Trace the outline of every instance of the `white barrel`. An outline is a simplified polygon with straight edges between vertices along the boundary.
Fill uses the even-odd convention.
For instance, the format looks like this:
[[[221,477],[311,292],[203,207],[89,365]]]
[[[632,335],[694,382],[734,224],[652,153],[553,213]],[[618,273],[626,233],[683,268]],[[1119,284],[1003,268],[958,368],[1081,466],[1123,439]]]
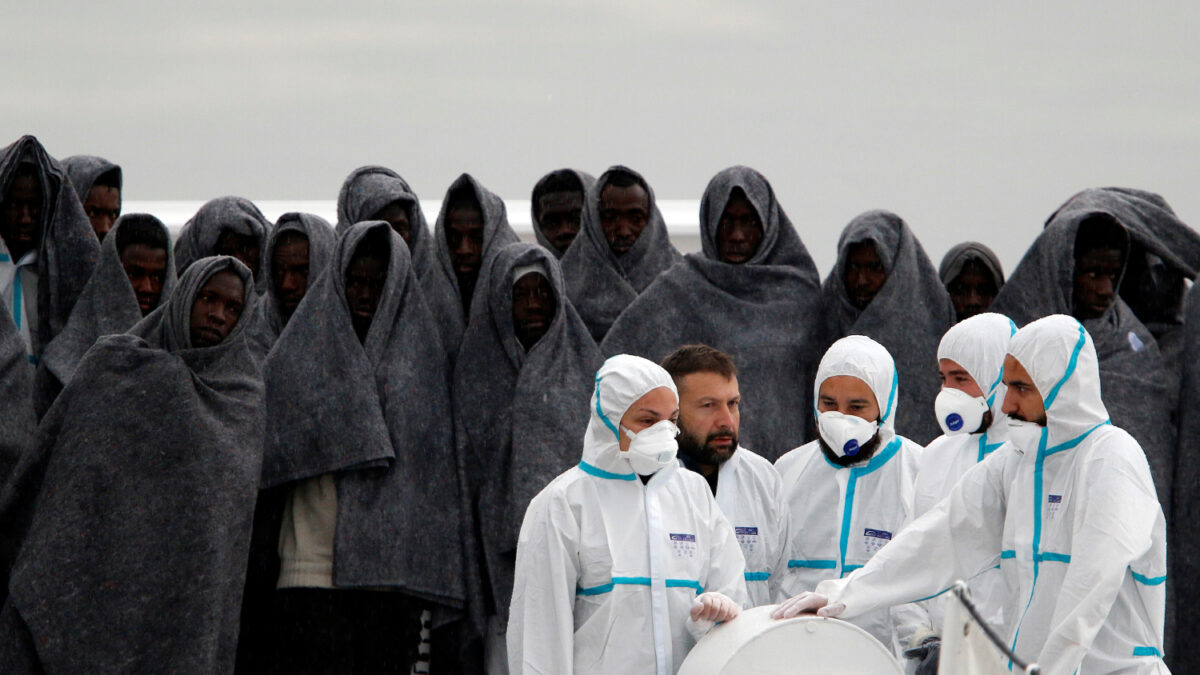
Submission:
[[[691,651],[676,675],[765,675],[774,673],[838,675],[903,675],[903,668],[888,649],[863,629],[844,621],[807,615],[785,620],[776,620],[769,617],[776,605],[767,605],[743,611],[735,620],[713,628]]]

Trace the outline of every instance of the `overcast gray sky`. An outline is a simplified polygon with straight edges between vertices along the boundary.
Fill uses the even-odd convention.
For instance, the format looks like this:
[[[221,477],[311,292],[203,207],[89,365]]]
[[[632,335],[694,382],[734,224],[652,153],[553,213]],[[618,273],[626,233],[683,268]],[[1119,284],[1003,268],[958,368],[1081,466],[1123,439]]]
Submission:
[[[729,164],[748,164],[765,173],[823,271],[829,268],[838,231],[856,214],[875,207],[895,210],[915,229],[936,264],[948,247],[966,238],[986,241],[1011,268],[1053,209],[1082,187],[1120,185],[1158,191],[1193,225],[1200,212],[1200,3],[996,3],[718,2],[714,0],[574,2],[208,2],[191,10],[159,2],[22,3],[6,0],[0,14],[6,37],[0,43],[0,146],[24,133],[35,133],[55,156],[83,153],[103,155],[125,167],[127,200],[200,199],[231,193],[258,199],[334,199],[344,175],[363,163],[385,163],[405,176],[423,198],[437,199],[457,174],[467,170],[504,198],[527,198],[535,179],[550,169],[570,165],[596,173],[622,162],[643,172],[661,198],[698,199],[710,175]]]

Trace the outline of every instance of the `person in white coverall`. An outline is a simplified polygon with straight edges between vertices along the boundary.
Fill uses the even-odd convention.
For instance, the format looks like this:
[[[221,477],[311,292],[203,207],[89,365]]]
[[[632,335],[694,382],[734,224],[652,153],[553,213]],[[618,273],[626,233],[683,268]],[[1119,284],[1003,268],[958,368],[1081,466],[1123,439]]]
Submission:
[[[882,345],[864,336],[847,336],[834,343],[820,361],[814,385],[815,414],[820,438],[783,455],[775,464],[783,480],[784,496],[790,512],[791,529],[786,547],[786,566],[778,570],[783,592],[789,596],[814,589],[822,580],[838,579],[863,566],[912,519],[914,487],[922,447],[894,432],[899,383],[892,357]],[[925,608],[912,604],[894,608],[884,606],[855,617],[852,621],[899,655],[913,633],[929,624]]]
[[[919,517],[947,496],[964,473],[1004,445],[1008,437],[1007,419],[1002,412],[1005,390],[1000,374],[1012,335],[1016,333],[1016,326],[1008,317],[994,313],[981,313],[966,319],[952,327],[943,337],[938,347],[938,365],[943,387],[935,401],[935,413],[944,434],[927,445],[921,461],[916,484],[915,513]],[[1003,613],[1007,591],[1001,571],[992,567],[968,581],[973,601],[983,617],[1001,634],[1005,633]],[[941,634],[945,599],[943,595],[925,603],[935,632]]]
[[[771,462],[739,444],[738,437],[742,403],[735,364],[729,355],[708,345],[698,344],[681,346],[663,360],[662,365],[672,377],[680,393],[680,461],[683,466],[704,476],[714,494],[722,512],[732,525],[746,561],[744,576],[751,607],[786,599],[779,588],[780,575],[772,573],[786,565],[785,546],[788,539],[788,509],[782,497],[782,480]]]
[[[681,468],[676,459],[678,396],[670,375],[657,364],[636,356],[620,355],[609,358],[597,373],[581,463],[558,476],[530,502],[519,535],[507,641],[510,672],[546,674],[587,673],[674,673],[698,638],[716,622],[732,620],[746,603],[744,560],[733,531],[701,476]]]
[[[820,615],[850,617],[939,592],[961,578],[969,578],[999,563],[1011,592],[1007,611],[1011,648],[1020,659],[1039,662],[1045,675],[1170,672],[1161,660],[1166,572],[1165,522],[1143,450],[1129,434],[1111,424],[1101,397],[1097,357],[1091,337],[1075,318],[1055,314],[1029,324],[1012,337],[1002,379],[1007,388],[1003,411],[1010,419],[1010,442],[967,472],[947,498],[917,520],[862,569],[843,579],[831,580],[782,604],[774,614],[778,619],[813,610]]]

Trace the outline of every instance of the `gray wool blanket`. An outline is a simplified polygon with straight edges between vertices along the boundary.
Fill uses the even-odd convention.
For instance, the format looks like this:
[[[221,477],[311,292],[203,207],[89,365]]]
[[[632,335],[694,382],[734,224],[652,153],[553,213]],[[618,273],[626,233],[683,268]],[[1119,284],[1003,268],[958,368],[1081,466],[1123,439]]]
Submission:
[[[32,371],[24,344],[8,312],[0,310],[0,412],[0,487],[5,482],[21,456],[32,446],[33,435],[36,425],[32,402]],[[7,528],[0,528],[0,547],[4,546],[8,535]]]
[[[339,235],[357,223],[369,220],[383,207],[395,201],[401,201],[409,205],[408,212],[410,231],[410,253],[414,270],[422,283],[435,267],[434,243],[416,193],[398,173],[385,167],[369,165],[355,169],[345,180],[338,195],[336,231]]]
[[[49,155],[35,137],[26,135],[0,151],[0,200],[6,195],[20,163],[31,163],[35,168],[42,188],[43,200],[42,218],[44,228],[38,250],[38,324],[32,353],[40,355],[44,348],[66,325],[76,301],[95,268],[99,252],[99,244],[80,201],[61,164]]]
[[[1174,589],[1176,609],[1174,631],[1178,636],[1193,636],[1200,627],[1200,587],[1189,582],[1200,575],[1200,544],[1192,534],[1191,525],[1200,521],[1200,413],[1200,359],[1191,358],[1183,360],[1179,419],[1172,509],[1168,516],[1169,534],[1169,572],[1168,589]],[[1200,354],[1200,287],[1194,285],[1187,296],[1183,333],[1183,354]],[[1172,671],[1181,673],[1200,672],[1200,653],[1177,644],[1176,649],[1167,652]]]
[[[702,342],[732,354],[736,365],[744,412],[739,433],[741,444],[772,460],[807,441],[812,415],[810,368],[819,360],[818,347],[821,310],[820,279],[816,267],[765,177],[752,169],[739,166],[723,170],[710,181],[700,205],[702,253],[685,255],[683,262],[662,273],[620,316],[601,345],[603,354],[634,353],[658,362],[680,345]],[[756,254],[742,265],[720,262],[716,242],[717,227],[733,189],[741,187],[763,222],[763,237]]]
[[[484,224],[482,261],[480,274],[499,249],[520,239],[508,223],[505,204],[498,196],[488,190],[472,176],[464,173],[453,182],[447,191],[435,225],[433,243],[435,263],[428,276],[422,280],[426,299],[437,323],[438,329],[452,363],[462,340],[468,318],[462,302],[459,285],[450,255],[446,231],[450,195],[464,187],[471,190],[482,208]],[[483,296],[482,285],[477,282],[470,304]]]
[[[956,317],[950,298],[927,254],[906,223],[897,214],[877,209],[859,215],[848,224],[839,238],[837,263],[823,283],[826,336],[811,365],[814,371],[825,349],[836,340],[849,335],[865,335],[882,344],[893,357],[899,374],[896,419],[896,432],[922,445],[941,435],[933,408],[940,384],[937,374],[937,348],[942,336],[955,321]],[[860,311],[851,302],[845,286],[844,273],[850,244],[872,241],[888,276],[882,288],[867,307]]]
[[[987,246],[978,242],[963,242],[951,248],[944,256],[938,268],[939,277],[944,285],[948,285],[952,281],[958,277],[966,263],[974,261],[979,263],[989,271],[996,283],[997,289],[1002,288],[1005,280],[1002,266],[996,254]]]
[[[1138,441],[1147,455],[1160,501],[1169,510],[1174,459],[1175,433],[1171,417],[1175,378],[1169,373],[1164,359],[1152,335],[1118,295],[1113,305],[1102,317],[1082,322],[1094,341],[1099,361],[1102,397],[1113,424],[1126,430]],[[1073,314],[1074,249],[1079,223],[1093,211],[1073,210],[1059,213],[1030,246],[992,305],[992,310],[1008,315],[1019,327],[1049,314]]]
[[[260,252],[264,250],[271,224],[251,200],[234,196],[224,196],[207,201],[182,228],[175,245],[175,261],[177,269],[181,274],[195,261],[201,258],[214,255],[216,244],[223,230],[230,230],[242,236],[254,238],[258,241]],[[256,279],[256,290],[261,293],[265,285],[264,275],[258,270],[252,270]]]
[[[462,607],[464,597],[461,561],[461,516],[446,357],[402,239],[384,221],[370,221],[350,227],[339,239],[332,260],[311,288],[280,336],[265,363],[267,425],[262,486],[270,487],[326,474],[335,474],[338,494],[333,584],[345,588],[387,587],[447,607]],[[385,287],[364,344],[355,334],[345,296],[345,274],[357,245],[369,232],[378,230],[388,233],[390,253]]]
[[[306,236],[309,244],[309,261],[308,288],[311,288],[332,257],[336,244],[337,236],[332,226],[322,218],[314,214],[290,212],[280,216],[272,230],[262,254],[262,262],[265,291],[258,305],[248,338],[252,351],[261,364],[275,343],[284,326],[284,321],[279,308],[278,295],[273,276],[273,254],[280,235],[287,232],[298,232]]]
[[[245,341],[246,324],[240,321],[220,345],[192,349],[189,334],[190,308],[203,283],[220,270],[234,269],[244,281],[248,309],[255,299],[249,270],[231,257],[198,260],[181,279],[175,295],[125,334],[102,337],[87,354],[39,428],[34,452],[27,454],[0,496],[0,515],[24,534],[8,583],[9,595],[0,619],[0,663],[38,663],[39,672],[229,672],[233,665],[250,527],[261,464],[263,388]]]
[[[535,185],[532,192],[531,203],[531,220],[537,243],[545,248],[558,258],[563,257],[554,246],[546,237],[543,232],[538,217],[538,200],[547,192],[546,187],[550,179],[565,173],[573,174],[579,180],[584,194],[589,190],[596,180],[593,176],[585,172],[573,169],[560,169],[551,172],[542,177]]]
[[[561,263],[569,297],[596,341],[600,343],[623,310],[663,272],[683,258],[670,241],[665,222],[657,206],[653,190],[641,175],[625,167],[615,166],[607,170],[586,192],[580,232],[562,258]],[[631,249],[621,257],[613,253],[605,237],[600,220],[600,195],[616,169],[635,175],[649,196],[650,208],[649,221]]]
[[[512,588],[517,538],[529,501],[556,476],[578,463],[589,415],[588,405],[601,354],[566,296],[561,271],[553,253],[532,243],[513,243],[499,250],[481,274],[480,284],[484,291],[472,315],[459,352],[453,386],[457,446],[465,467],[464,476],[474,534],[480,541],[471,550],[482,550],[484,578],[494,602],[485,612],[507,617]],[[512,313],[514,270],[534,263],[544,267],[559,304],[546,334],[527,352],[515,336]]]
[[[160,220],[150,214],[126,214],[119,218],[101,246],[100,258],[90,280],[84,288],[66,326],[47,346],[42,355],[35,379],[35,406],[38,416],[42,416],[72,375],[85,354],[101,336],[124,333],[142,320],[143,316],[136,296],[121,261],[117,247],[117,234],[123,225],[133,222],[146,223],[161,229],[170,241],[169,231]],[[176,274],[173,256],[168,246],[166,270],[160,304],[170,297],[176,284]]]
[[[96,180],[102,175],[114,170],[118,189],[121,189],[123,181],[123,174],[120,166],[98,156],[86,155],[73,155],[62,160],[62,164],[80,200],[85,201]]]

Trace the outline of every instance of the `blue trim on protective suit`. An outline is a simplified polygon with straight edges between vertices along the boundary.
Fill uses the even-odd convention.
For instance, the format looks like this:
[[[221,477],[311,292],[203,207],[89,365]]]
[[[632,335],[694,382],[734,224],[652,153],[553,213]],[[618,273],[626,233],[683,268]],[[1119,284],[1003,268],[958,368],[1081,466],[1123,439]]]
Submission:
[[[595,411],[601,420],[614,434],[619,442],[620,438],[619,430],[612,423],[604,413],[601,408],[600,385],[602,377],[597,375],[595,379],[595,396],[596,400]]]
[[[857,482],[858,478],[868,475],[888,463],[898,452],[902,444],[901,438],[897,436],[886,446],[882,452],[871,459],[864,467],[850,467],[850,473],[843,510],[841,530],[839,540],[839,560],[841,571],[843,578],[848,571],[846,564],[846,554],[849,536],[849,530],[853,512],[853,506]],[[862,566],[854,566],[855,569]]]
[[[838,560],[789,560],[787,564],[788,568],[800,568],[823,569],[837,569]]]
[[[1131,570],[1134,580],[1144,585],[1148,585],[1150,586],[1163,584],[1168,577],[1165,575],[1157,577],[1147,577]]]
[[[1047,411],[1053,405],[1061,388],[1076,370],[1078,358],[1086,341],[1087,332],[1081,324],[1079,324],[1079,337],[1070,357],[1067,368],[1063,376],[1054,386],[1046,398],[1044,407]]]
[[[631,481],[635,481],[637,477],[634,473],[624,474],[612,473],[596,467],[590,464],[585,461],[581,461],[578,466],[582,470],[586,473],[604,479]]]
[[[612,591],[616,585],[631,585],[650,586],[652,580],[648,577],[613,577],[611,583],[585,588],[577,588],[577,595],[592,596],[604,594]],[[703,587],[698,581],[683,579],[665,579],[666,588],[691,588],[698,594],[703,592]]]

